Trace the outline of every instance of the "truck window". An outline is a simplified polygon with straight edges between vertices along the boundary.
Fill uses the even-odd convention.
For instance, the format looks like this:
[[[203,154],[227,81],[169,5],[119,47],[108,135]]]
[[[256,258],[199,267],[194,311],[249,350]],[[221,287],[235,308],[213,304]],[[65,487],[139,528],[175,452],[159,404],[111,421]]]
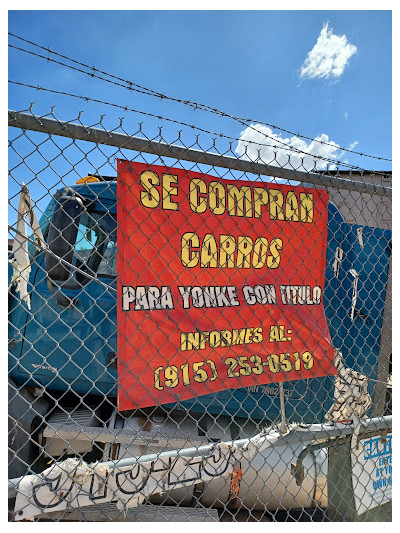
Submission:
[[[84,212],[81,217],[77,235],[72,264],[81,270],[95,276],[116,277],[116,220],[111,214],[107,213],[91,212],[92,213]],[[73,270],[67,284],[71,286],[81,285],[89,281],[82,273]]]
[[[116,239],[108,240],[104,250],[103,256],[100,262],[97,272],[98,276],[108,276],[115,277],[116,275],[117,248]]]

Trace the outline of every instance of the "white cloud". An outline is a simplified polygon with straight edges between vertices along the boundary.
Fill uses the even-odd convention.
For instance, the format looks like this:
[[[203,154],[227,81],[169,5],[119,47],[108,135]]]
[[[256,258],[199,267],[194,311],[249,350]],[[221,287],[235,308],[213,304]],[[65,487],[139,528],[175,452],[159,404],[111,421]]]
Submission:
[[[347,119],[349,114],[347,113],[349,112],[345,111],[344,116],[345,119]]]
[[[347,150],[343,150],[339,156],[338,159],[340,159],[348,152],[346,151],[351,151],[359,144],[358,141],[354,141],[348,146]],[[343,163],[347,163],[350,162],[346,159],[347,160],[343,160]]]
[[[335,168],[337,166],[324,160],[315,158],[315,156],[338,160],[344,153],[339,153],[339,145],[334,142],[329,140],[329,136],[323,133],[307,143],[307,141],[295,136],[284,138],[280,133],[276,134],[272,129],[267,126],[256,124],[252,124],[242,132],[235,151],[239,157],[284,168],[290,168],[302,171],[309,171]],[[290,149],[294,148],[303,152],[302,154]]]
[[[358,141],[355,141],[353,142],[349,145],[348,150],[352,150],[359,144]]]
[[[319,78],[338,78],[342,75],[349,60],[357,52],[357,46],[350,44],[347,40],[346,35],[340,36],[333,34],[333,30],[328,27],[328,23],[325,23],[318,38],[317,42],[313,48],[309,53],[301,68],[301,72],[300,77]]]

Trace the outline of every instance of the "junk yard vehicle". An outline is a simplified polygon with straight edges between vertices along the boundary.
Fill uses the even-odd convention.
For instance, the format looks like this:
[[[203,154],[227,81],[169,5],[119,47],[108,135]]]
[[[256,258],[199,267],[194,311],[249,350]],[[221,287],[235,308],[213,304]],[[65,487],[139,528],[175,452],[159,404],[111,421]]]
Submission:
[[[42,246],[18,230],[16,244],[27,246],[30,270],[25,301],[17,283],[10,283],[16,267],[17,245],[9,265],[9,367],[10,419],[9,436],[9,478],[20,481],[60,465],[71,474],[79,472],[80,464],[106,465],[106,480],[112,463],[123,469],[113,477],[118,497],[109,497],[93,477],[90,483],[84,471],[81,486],[90,494],[80,510],[83,514],[90,504],[116,501],[122,494],[128,502],[140,493],[146,478],[130,467],[129,479],[119,484],[118,477],[131,458],[146,458],[152,475],[157,473],[157,458],[176,458],[178,450],[188,450],[188,457],[197,457],[202,449],[212,450],[213,458],[203,461],[201,471],[186,459],[194,474],[182,484],[170,461],[169,483],[144,493],[149,503],[184,507],[233,508],[239,504],[251,510],[266,510],[326,507],[327,452],[325,448],[310,451],[302,457],[303,475],[300,483],[292,468],[305,447],[300,438],[293,444],[259,448],[250,456],[234,457],[229,472],[222,464],[220,443],[244,442],[257,435],[283,435],[291,423],[300,428],[326,422],[326,415],[334,402],[334,377],[328,374],[302,379],[274,381],[214,390],[211,381],[216,378],[217,367],[207,367],[209,389],[200,394],[138,407],[117,408],[121,399],[118,382],[125,369],[119,359],[117,331],[121,321],[117,317],[118,301],[117,250],[121,250],[120,235],[117,230],[121,215],[116,179],[90,175],[73,186],[60,189],[51,200],[40,221],[40,227],[45,242]],[[388,274],[391,231],[346,223],[334,204],[329,201],[323,296],[323,306],[333,346],[340,350],[344,365],[369,378],[367,393],[373,399]],[[70,482],[60,493],[60,478],[50,472],[32,493],[36,506],[49,516],[62,509],[72,520],[71,507],[59,505],[65,494],[72,491]],[[161,392],[174,393],[172,384],[185,379],[187,368],[165,364],[156,371],[154,385]],[[270,308],[265,284],[260,283],[248,297],[254,308],[263,306],[267,313]],[[257,358],[229,368],[238,375],[257,374]],[[194,252],[200,245],[190,236],[187,263],[195,258]],[[206,367],[198,366],[196,375],[201,380]],[[198,181],[198,204],[205,196]],[[289,334],[287,330],[277,330],[278,340]],[[311,300],[319,295],[309,291],[302,296]],[[159,183],[152,178],[143,193]],[[303,357],[304,370],[311,367],[310,359]],[[252,328],[253,342],[258,333]],[[153,177],[160,174],[154,166]],[[275,364],[290,364],[281,360]]]

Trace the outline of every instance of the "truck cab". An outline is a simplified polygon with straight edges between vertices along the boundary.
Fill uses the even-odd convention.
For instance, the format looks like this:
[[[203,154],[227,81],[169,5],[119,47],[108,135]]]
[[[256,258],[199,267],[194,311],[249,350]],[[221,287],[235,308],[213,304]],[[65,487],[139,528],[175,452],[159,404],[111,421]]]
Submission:
[[[116,281],[117,235],[117,183],[115,178],[108,180],[86,180],[74,186],[59,190],[49,204],[40,222],[45,239],[53,255],[30,245],[31,269],[29,284],[31,309],[21,302],[13,289],[10,296],[10,341],[9,362],[11,379],[20,385],[57,392],[59,399],[74,397],[76,402],[104,402],[115,408],[117,395],[117,285]],[[389,259],[391,231],[363,226],[364,242],[362,248],[357,239],[357,226],[345,223],[336,206],[330,202],[329,212],[324,305],[333,345],[341,351],[346,365],[374,379],[378,357]],[[178,408],[195,413],[244,418],[272,423],[280,418],[279,388],[276,384],[222,391],[181,402]],[[284,382],[285,414],[289,421],[310,423],[324,420],[324,416],[333,401],[333,377]],[[355,269],[359,275],[358,295],[355,311],[352,316],[353,279],[349,269]],[[339,247],[344,252],[341,265],[335,265],[335,255]],[[178,409],[175,403],[159,407],[163,412]],[[372,380],[369,394],[374,394]],[[375,262],[371,269],[371,256]],[[62,264],[57,257],[64,259]]]

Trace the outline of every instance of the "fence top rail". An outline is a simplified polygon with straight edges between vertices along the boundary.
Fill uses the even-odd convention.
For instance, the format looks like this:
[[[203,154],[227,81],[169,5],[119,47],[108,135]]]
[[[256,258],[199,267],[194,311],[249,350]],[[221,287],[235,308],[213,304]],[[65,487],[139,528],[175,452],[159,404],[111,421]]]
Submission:
[[[131,136],[123,133],[111,132],[92,127],[87,127],[81,124],[60,121],[52,118],[36,116],[32,114],[8,110],[8,125],[16,128],[71,138],[78,140],[111,146],[122,149],[127,149],[180,160],[184,160],[206,165],[279,178],[318,186],[336,188],[385,197],[392,197],[392,188],[381,185],[311,172],[305,172],[234,157],[199,150],[145,139],[135,136]]]

